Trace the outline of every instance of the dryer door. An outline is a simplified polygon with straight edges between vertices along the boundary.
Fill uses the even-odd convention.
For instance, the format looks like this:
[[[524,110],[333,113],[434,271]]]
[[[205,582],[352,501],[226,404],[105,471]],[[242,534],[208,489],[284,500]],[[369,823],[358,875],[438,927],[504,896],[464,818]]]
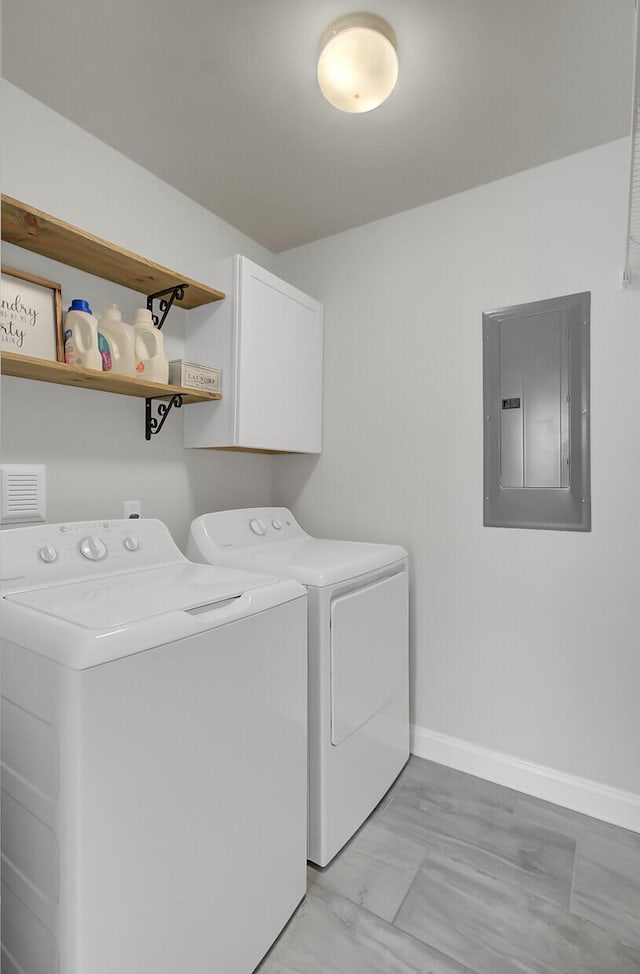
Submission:
[[[385,705],[401,688],[406,687],[408,678],[408,572],[402,571],[393,575],[377,579],[367,585],[334,598],[331,603],[331,744],[339,745]]]

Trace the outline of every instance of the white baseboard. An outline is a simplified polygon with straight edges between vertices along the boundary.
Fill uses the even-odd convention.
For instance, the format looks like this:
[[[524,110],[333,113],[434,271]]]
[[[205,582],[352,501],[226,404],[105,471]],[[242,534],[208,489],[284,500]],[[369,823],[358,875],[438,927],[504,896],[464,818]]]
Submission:
[[[640,796],[539,765],[453,737],[412,724],[411,731],[411,752],[417,756],[456,769],[610,823],[640,833]]]

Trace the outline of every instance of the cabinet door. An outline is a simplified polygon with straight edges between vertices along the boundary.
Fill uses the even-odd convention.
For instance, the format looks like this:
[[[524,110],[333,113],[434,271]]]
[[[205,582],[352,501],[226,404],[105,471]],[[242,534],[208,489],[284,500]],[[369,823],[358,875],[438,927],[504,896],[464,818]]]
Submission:
[[[238,318],[239,327],[236,416],[237,444],[246,448],[316,453],[321,451],[322,393],[322,308],[320,304],[245,258],[241,258]]]

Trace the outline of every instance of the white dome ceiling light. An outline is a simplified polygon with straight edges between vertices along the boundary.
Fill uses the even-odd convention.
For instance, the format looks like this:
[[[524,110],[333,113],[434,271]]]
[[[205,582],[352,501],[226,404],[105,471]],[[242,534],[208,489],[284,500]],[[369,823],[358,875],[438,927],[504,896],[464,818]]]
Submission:
[[[355,113],[369,112],[383,103],[394,89],[398,76],[398,62],[396,37],[392,27],[382,17],[367,13],[354,13],[343,16],[332,22],[321,38],[321,51],[318,63],[318,83],[325,98],[335,107],[344,112]]]

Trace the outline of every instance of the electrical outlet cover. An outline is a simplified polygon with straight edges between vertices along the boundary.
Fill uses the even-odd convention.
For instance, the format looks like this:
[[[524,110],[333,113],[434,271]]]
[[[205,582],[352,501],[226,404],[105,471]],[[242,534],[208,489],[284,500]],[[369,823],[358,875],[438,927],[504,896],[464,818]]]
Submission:
[[[123,503],[123,518],[140,517],[141,515],[141,504],[140,500],[125,500]]]

